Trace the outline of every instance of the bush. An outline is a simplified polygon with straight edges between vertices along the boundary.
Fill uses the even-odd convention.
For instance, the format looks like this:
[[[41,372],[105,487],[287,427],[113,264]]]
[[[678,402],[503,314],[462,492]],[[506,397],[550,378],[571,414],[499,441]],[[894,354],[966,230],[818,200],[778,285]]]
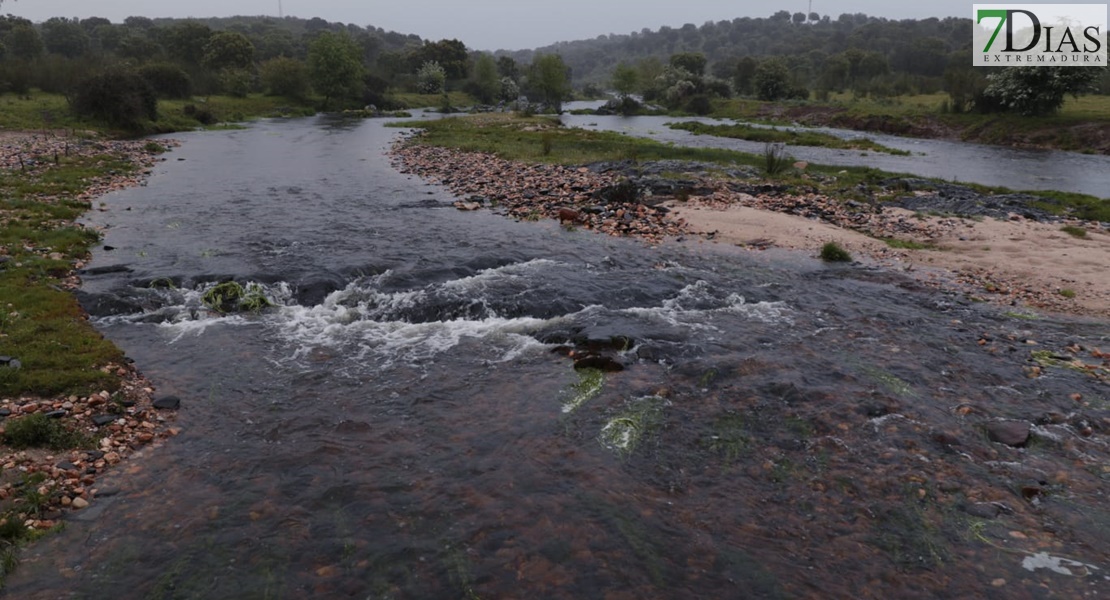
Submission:
[[[113,126],[131,130],[140,130],[144,120],[155,120],[157,116],[157,96],[150,84],[138,74],[132,71],[120,69],[113,69],[91,77],[80,83],[71,103],[71,107],[77,115],[103,121]]]
[[[765,169],[766,174],[774,176],[785,170],[788,164],[792,163],[792,159],[786,152],[786,145],[783,143],[766,143],[764,147]]]
[[[190,76],[178,66],[166,63],[154,63],[139,68],[138,73],[154,90],[157,95],[164,98],[188,98],[192,93],[192,81]]]
[[[699,94],[691,97],[687,102],[685,106],[685,111],[702,116],[707,115],[712,112],[712,104],[708,95],[704,94]]]
[[[822,248],[820,252],[820,258],[825,261],[830,262],[852,262],[851,254],[834,242],[827,242]]]
[[[192,104],[189,104],[184,106],[182,110],[185,115],[194,119],[203,125],[210,125],[215,124],[218,120],[214,113],[208,107],[198,107]]]
[[[304,99],[309,91],[309,78],[307,66],[301,61],[286,57],[278,57],[263,63],[260,68],[261,81],[268,94],[298,100]]]

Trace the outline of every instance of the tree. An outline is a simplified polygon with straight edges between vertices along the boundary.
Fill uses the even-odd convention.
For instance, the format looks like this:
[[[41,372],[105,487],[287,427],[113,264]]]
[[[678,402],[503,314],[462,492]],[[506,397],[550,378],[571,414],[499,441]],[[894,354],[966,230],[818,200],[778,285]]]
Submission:
[[[707,62],[705,55],[701,53],[686,52],[675,54],[670,57],[670,63],[672,67],[682,69],[695,76],[700,77],[704,75]]]
[[[204,46],[203,66],[212,70],[237,69],[249,69],[253,67],[254,51],[253,45],[247,37],[241,33],[224,31],[212,35]]]
[[[309,82],[308,69],[302,61],[286,57],[279,57],[268,60],[260,66],[260,73],[262,84],[270,95],[281,96],[299,100],[307,96],[309,89]]]
[[[89,78],[80,83],[71,102],[71,108],[79,115],[104,121],[113,126],[131,130],[141,129],[144,120],[155,120],[157,116],[157,98],[154,90],[143,78],[133,71],[118,69],[113,69]]]
[[[519,68],[517,62],[512,58],[508,56],[500,56],[497,60],[497,66],[499,75],[503,78],[511,78],[515,83],[519,78]]]
[[[60,17],[53,17],[44,22],[41,28],[43,44],[49,52],[62,55],[68,58],[75,58],[86,53],[89,47],[89,36],[76,19],[72,20]]]
[[[805,13],[801,12],[795,12],[792,17],[793,23],[796,25],[800,25],[806,22],[807,17]]]
[[[212,30],[205,24],[195,21],[183,21],[175,24],[164,31],[162,41],[168,55],[172,59],[191,66],[200,66],[205,57],[206,48],[212,36]]]
[[[417,72],[417,87],[419,92],[423,94],[439,94],[444,92],[447,78],[445,69],[435,61],[426,61]]]
[[[751,56],[745,56],[737,61],[733,77],[733,84],[737,93],[743,95],[750,94],[752,90],[752,83],[756,70],[758,66],[758,62]]]
[[[534,59],[530,67],[528,79],[529,86],[541,99],[545,105],[557,113],[562,113],[562,102],[571,94],[570,74],[569,69],[558,54],[539,54]]]
[[[491,55],[482,52],[475,61],[471,83],[468,87],[471,94],[475,96],[480,102],[488,104],[495,102],[498,98],[501,86],[496,62]]]
[[[322,32],[311,44],[308,53],[308,69],[313,88],[325,97],[324,104],[325,110],[332,98],[345,98],[358,96],[361,91],[364,68],[361,62],[361,47],[345,33]]]
[[[469,68],[469,55],[465,46],[461,41],[453,39],[449,40],[444,39],[437,42],[425,42],[424,45],[411,51],[409,57],[409,63],[414,72],[427,62],[432,61],[437,62],[445,71],[448,80],[455,81],[464,79],[468,76]]]
[[[787,98],[790,94],[791,86],[791,79],[789,70],[785,62],[779,57],[763,60],[755,70],[752,81],[755,93],[760,100],[771,101]]]
[[[622,62],[615,69],[612,76],[612,85],[614,89],[623,99],[631,95],[638,89],[639,83],[639,75],[636,69]]]
[[[43,52],[43,43],[38,30],[28,23],[20,23],[11,28],[5,38],[4,43],[9,53],[15,57],[28,60],[40,56]]]
[[[976,108],[985,109],[996,108],[1006,111],[1016,112],[1024,116],[1038,116],[1054,113],[1062,106],[1066,95],[1070,94],[1077,98],[1081,93],[1093,91],[1094,85],[1102,73],[1102,69],[1067,67],[1009,67],[987,76],[988,83]]]
[[[157,63],[144,66],[136,72],[149,84],[159,96],[167,98],[188,98],[192,92],[192,82],[190,76],[177,65],[165,63]]]

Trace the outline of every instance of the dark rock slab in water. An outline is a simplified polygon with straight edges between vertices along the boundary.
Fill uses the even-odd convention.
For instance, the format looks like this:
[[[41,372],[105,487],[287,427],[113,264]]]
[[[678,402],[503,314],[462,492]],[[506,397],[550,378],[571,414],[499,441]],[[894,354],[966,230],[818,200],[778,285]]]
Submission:
[[[164,396],[153,401],[152,406],[157,409],[172,410],[177,410],[180,406],[181,402],[180,398],[173,396]]]
[[[991,503],[974,503],[964,507],[964,511],[968,514],[975,517],[985,519],[995,519],[1001,512],[1001,508],[995,504]]]
[[[986,429],[988,436],[991,441],[1014,447],[1023,447],[1028,441],[1031,434],[1031,426],[1028,422],[1012,421],[995,421],[987,424]]]
[[[85,276],[90,276],[121,273],[129,273],[134,270],[128,265],[109,265],[111,266],[96,267],[78,270],[78,274]]]
[[[86,312],[97,317],[133,314],[144,312],[141,304],[132,300],[111,294],[95,294],[77,290],[75,294],[79,303]]]
[[[583,356],[576,358],[574,364],[574,369],[596,369],[608,372],[618,372],[624,370],[624,365],[612,357],[593,354],[588,354]]]

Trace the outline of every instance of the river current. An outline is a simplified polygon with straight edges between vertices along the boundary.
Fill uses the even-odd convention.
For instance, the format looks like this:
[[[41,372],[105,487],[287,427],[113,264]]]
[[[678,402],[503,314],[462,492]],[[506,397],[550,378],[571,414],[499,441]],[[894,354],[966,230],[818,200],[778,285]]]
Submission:
[[[1041,315],[1035,319],[923,287],[902,274],[857,265],[829,267],[812,258],[689,242],[650,248],[640,241],[454,209],[445,190],[393,170],[385,153],[398,131],[376,122],[317,119],[260,122],[245,130],[184,135],[144,187],[112,193],[88,219],[106,234],[83,280],[82,296],[104,334],[122,347],[163,394],[183,398],[175,424],[183,432],[105,477],[99,487],[113,491],[71,517],[65,530],[33,545],[4,593],[11,598],[552,598],[1037,597],[1107,590],[1109,513],[1096,500],[1108,477],[1096,468],[1072,478],[1068,499],[1025,510],[1020,487],[1038,476],[1014,474],[1026,455],[986,440],[980,425],[992,418],[1036,419],[1047,412],[1075,413],[1071,393],[1105,401],[1106,384],[1069,369],[1029,379],[1030,349],[1110,346],[1107,323]],[[214,284],[226,280],[258,285],[277,305],[258,314],[219,315],[205,309],[199,297]],[[1074,452],[1106,457],[1104,434],[1074,442],[1044,442],[1038,461],[1072,465]],[[577,372],[558,346],[601,348],[626,368],[618,373]],[[1088,566],[1082,577],[1026,565],[1039,549]],[[1033,524],[1041,517],[1054,521],[1060,546],[1015,545],[1010,529],[1040,541]],[[966,505],[997,500],[1017,508],[1001,520],[975,520]],[[1068,419],[1046,426],[1044,439],[1076,437]]]

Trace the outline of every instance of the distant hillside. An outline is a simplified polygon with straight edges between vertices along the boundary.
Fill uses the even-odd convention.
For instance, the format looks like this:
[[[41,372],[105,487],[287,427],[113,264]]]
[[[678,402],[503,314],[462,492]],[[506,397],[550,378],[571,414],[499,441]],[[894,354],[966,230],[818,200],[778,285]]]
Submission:
[[[686,24],[677,28],[663,27],[656,31],[646,29],[628,34],[601,36],[594,39],[559,43],[532,50],[505,53],[521,63],[528,63],[536,53],[558,53],[571,68],[575,84],[605,83],[620,62],[632,63],[653,57],[665,63],[671,55],[684,52],[704,53],[711,72],[721,78],[730,78],[740,57],[790,56],[794,71],[805,70],[806,79],[814,79],[823,68],[827,58],[853,49],[861,53],[873,52],[885,59],[885,69],[915,77],[939,78],[953,59],[970,61],[966,54],[971,48],[971,20],[955,18],[893,21],[860,14],[844,14],[834,19],[827,16],[781,11],[767,18],[739,18],[706,23],[700,26]]]

